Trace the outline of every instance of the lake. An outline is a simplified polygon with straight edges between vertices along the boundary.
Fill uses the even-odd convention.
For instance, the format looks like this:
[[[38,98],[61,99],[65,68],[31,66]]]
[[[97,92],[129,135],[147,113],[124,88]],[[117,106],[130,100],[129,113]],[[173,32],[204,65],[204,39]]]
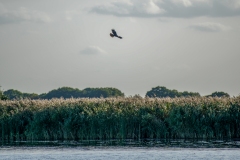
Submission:
[[[228,160],[238,160],[240,156],[240,150],[236,148],[180,148],[144,147],[107,147],[103,146],[93,147],[68,147],[63,147],[2,147],[0,150],[0,160],[78,160],[76,159],[83,160],[136,160],[179,160],[189,159],[200,160],[217,160],[221,159]]]
[[[139,141],[127,140],[123,141],[115,140],[109,141],[79,141],[81,142],[73,141],[42,141],[24,142],[4,143],[0,148],[0,160],[70,160],[74,160],[78,159],[83,160],[136,160],[134,159],[141,160],[181,160],[186,159],[203,160],[201,159],[217,160],[221,159],[228,160],[238,160],[240,156],[240,141],[235,140],[233,141],[225,141],[213,140],[209,141],[191,140],[173,140],[169,141],[161,140],[143,140]]]

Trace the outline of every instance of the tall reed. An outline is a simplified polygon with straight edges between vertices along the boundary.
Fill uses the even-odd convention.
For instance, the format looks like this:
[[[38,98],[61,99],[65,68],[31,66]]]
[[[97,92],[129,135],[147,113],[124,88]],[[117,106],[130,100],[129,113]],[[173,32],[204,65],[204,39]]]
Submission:
[[[153,138],[158,139],[162,138],[166,139],[175,138],[214,138],[218,139],[229,138],[240,138],[240,97],[228,98],[208,98],[204,97],[188,98],[139,98],[130,97],[126,98],[108,98],[90,99],[86,98],[78,99],[62,99],[40,100],[28,100],[30,99],[0,101],[0,141],[44,140],[96,140],[125,139],[134,139]]]

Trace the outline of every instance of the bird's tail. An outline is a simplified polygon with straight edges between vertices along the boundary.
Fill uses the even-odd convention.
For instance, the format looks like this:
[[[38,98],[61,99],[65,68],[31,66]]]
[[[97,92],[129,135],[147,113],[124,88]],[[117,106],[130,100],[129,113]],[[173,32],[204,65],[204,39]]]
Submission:
[[[120,37],[119,35],[118,38],[122,39],[121,35]]]

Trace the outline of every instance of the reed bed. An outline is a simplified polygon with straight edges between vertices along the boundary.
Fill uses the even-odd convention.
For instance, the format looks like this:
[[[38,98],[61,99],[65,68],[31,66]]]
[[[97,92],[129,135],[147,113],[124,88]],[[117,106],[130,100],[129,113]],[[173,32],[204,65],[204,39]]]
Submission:
[[[74,99],[28,100],[30,99],[0,101],[0,141],[26,141],[49,140],[90,140],[133,139],[137,140],[146,138],[157,139],[191,138],[202,139],[207,139],[240,138],[240,97],[226,98],[199,97],[193,98],[146,98],[128,97],[126,98],[104,98],[88,99],[88,98]]]

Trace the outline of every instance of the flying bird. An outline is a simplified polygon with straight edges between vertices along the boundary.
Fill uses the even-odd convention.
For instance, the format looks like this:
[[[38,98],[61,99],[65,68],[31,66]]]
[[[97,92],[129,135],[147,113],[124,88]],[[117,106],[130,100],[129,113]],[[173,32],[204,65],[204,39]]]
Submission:
[[[117,37],[121,39],[122,39],[122,37],[117,35],[116,31],[113,29],[112,28],[112,33],[110,33],[110,36],[113,37]]]

